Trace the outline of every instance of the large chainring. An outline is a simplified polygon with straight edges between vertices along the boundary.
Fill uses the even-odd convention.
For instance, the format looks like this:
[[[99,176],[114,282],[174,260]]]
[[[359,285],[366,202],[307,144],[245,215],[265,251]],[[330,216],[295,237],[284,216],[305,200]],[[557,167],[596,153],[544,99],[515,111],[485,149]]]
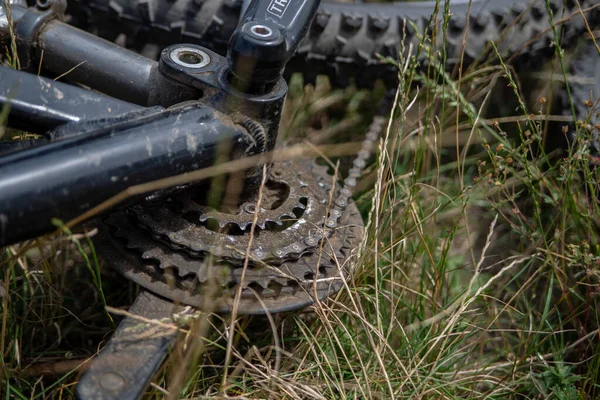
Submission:
[[[263,192],[252,239],[250,233],[257,206],[254,200],[245,202],[236,210],[230,212],[218,211],[201,205],[192,192],[186,190],[172,195],[159,205],[138,205],[127,210],[115,212],[100,224],[100,233],[96,245],[103,258],[128,278],[149,290],[174,301],[218,312],[232,311],[234,295],[241,284],[242,289],[237,312],[244,314],[291,311],[324,299],[341,288],[350,271],[353,255],[364,234],[363,221],[350,197],[351,193],[346,186],[336,185],[325,167],[317,165],[314,161],[294,161],[274,164]],[[244,262],[248,254],[248,267],[244,270]]]

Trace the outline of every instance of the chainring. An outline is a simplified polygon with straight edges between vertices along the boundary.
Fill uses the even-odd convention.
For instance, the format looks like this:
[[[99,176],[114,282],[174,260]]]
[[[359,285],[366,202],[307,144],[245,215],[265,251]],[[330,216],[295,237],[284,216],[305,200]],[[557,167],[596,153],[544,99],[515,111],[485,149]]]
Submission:
[[[232,311],[234,297],[238,287],[243,285],[237,312],[244,314],[291,311],[324,299],[341,288],[350,271],[352,257],[364,234],[364,225],[354,203],[350,201],[342,210],[333,203],[345,189],[335,184],[324,168],[311,160],[278,163],[271,166],[269,179],[264,189],[252,240],[250,233],[255,216],[257,201],[248,201],[232,212],[217,211],[198,204],[188,190],[173,194],[163,204],[137,206],[113,213],[100,224],[100,233],[96,245],[103,258],[125,276],[147,289],[174,301],[218,312]],[[244,266],[247,252],[249,256],[246,270]],[[331,217],[335,211],[335,222]]]

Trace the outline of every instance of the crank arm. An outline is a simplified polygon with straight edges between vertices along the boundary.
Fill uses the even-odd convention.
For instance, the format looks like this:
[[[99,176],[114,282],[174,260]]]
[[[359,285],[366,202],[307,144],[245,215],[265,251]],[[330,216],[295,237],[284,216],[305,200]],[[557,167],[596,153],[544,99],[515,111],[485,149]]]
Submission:
[[[85,372],[76,388],[76,397],[81,400],[96,399],[107,400],[111,399],[128,400],[135,400],[140,398],[152,378],[167,356],[171,347],[175,342],[178,331],[167,323],[161,321],[156,323],[145,322],[144,320],[161,320],[171,318],[175,308],[174,303],[156,296],[144,290],[137,298],[130,309],[130,313],[141,318],[127,317],[120,323],[117,330],[98,356],[92,361],[90,366]]]

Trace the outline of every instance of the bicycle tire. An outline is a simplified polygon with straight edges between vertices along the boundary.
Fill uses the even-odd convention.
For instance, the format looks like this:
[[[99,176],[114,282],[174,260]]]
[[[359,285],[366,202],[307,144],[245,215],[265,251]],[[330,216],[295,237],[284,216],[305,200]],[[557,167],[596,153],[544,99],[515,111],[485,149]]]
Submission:
[[[404,47],[417,46],[419,42],[417,32],[423,32],[428,25],[435,6],[435,1],[405,3],[322,3],[306,38],[289,64],[287,72],[302,72],[306,82],[313,82],[318,74],[328,75],[335,86],[346,86],[352,78],[361,87],[371,87],[377,78],[391,84],[397,81],[397,72],[394,67],[380,62],[378,55],[398,58],[399,46],[405,36]],[[163,45],[186,42],[200,44],[223,54],[229,39],[236,27],[242,5],[241,0],[69,0],[69,9],[74,24],[85,29],[95,29],[100,36],[113,40],[121,33],[127,34],[127,46],[139,50],[148,43]],[[473,0],[470,5],[468,0],[449,3],[452,14],[447,32],[446,49],[449,66],[463,55],[462,46],[464,28],[468,27],[468,37],[464,51],[466,64],[479,56],[491,56],[490,40],[497,40],[501,54],[509,54],[522,49],[525,61],[539,58],[540,53],[552,51],[551,43],[554,39],[544,1],[538,1],[532,5],[530,0]],[[586,28],[581,17],[575,16],[565,26],[562,44],[568,44]],[[549,0],[556,20],[573,13],[577,10],[573,1]],[[599,14],[596,8],[587,23],[596,24]],[[592,4],[594,0],[579,0],[582,10]],[[440,48],[444,37],[439,33],[435,44]],[[442,1],[438,20],[442,19],[444,2]],[[469,21],[465,18],[470,6]]]
[[[591,130],[591,135],[589,144],[590,154],[593,158],[596,165],[600,165],[600,111],[599,107],[600,93],[600,56],[594,43],[587,41],[577,53],[570,66],[570,73],[574,78],[569,82],[570,94],[570,99],[566,90],[561,91],[561,104],[564,115],[572,116],[574,111],[576,119],[586,125],[585,129]],[[570,139],[575,139],[575,127],[571,125],[571,131],[574,136]]]

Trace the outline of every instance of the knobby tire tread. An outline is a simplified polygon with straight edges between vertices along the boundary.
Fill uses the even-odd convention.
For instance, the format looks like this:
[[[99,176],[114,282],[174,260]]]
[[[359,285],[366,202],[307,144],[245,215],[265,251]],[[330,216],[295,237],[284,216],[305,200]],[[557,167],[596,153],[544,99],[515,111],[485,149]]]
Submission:
[[[389,84],[395,84],[398,72],[392,65],[381,63],[378,55],[397,58],[403,42],[405,51],[412,46],[414,54],[421,39],[419,34],[430,28],[430,20],[435,7],[435,1],[420,2],[374,3],[345,3],[323,2],[306,38],[289,64],[287,72],[302,72],[306,82],[313,82],[318,74],[327,74],[336,86],[345,86],[353,79],[360,87],[371,87],[376,79],[382,79]],[[149,43],[157,44],[156,49],[173,43],[197,43],[224,54],[229,38],[236,28],[242,4],[241,0],[69,0],[69,10],[74,24],[113,41],[123,32],[127,38],[126,46],[140,51]],[[552,54],[553,33],[550,27],[545,0],[472,0],[467,40],[464,52],[467,63],[479,57],[484,59],[494,54],[489,43],[494,39],[503,55],[511,55],[518,50],[522,54],[518,59],[528,61],[539,59],[544,53]],[[450,2],[451,17],[448,27],[446,45],[447,59],[450,65],[459,60],[462,54],[462,44],[469,1]],[[581,17],[576,15],[564,26],[563,45],[571,42],[586,29]],[[577,9],[575,1],[550,0],[555,21],[575,13]],[[443,36],[440,29],[443,17],[444,1],[441,1],[437,24],[436,47],[441,49]],[[597,23],[600,12],[597,8],[586,15],[589,24]],[[582,10],[594,4],[594,0],[579,0]]]
[[[570,74],[573,78],[569,81],[570,97],[565,89],[560,91],[561,100],[560,104],[564,114],[571,117],[575,111],[575,118],[585,124],[592,134],[589,143],[591,155],[594,157],[596,164],[600,164],[600,111],[599,107],[600,95],[600,56],[595,45],[591,40],[587,40],[579,50],[572,61],[569,70]],[[572,139],[575,139],[576,126],[571,126],[570,130],[573,134]],[[573,110],[571,107],[572,100]]]

